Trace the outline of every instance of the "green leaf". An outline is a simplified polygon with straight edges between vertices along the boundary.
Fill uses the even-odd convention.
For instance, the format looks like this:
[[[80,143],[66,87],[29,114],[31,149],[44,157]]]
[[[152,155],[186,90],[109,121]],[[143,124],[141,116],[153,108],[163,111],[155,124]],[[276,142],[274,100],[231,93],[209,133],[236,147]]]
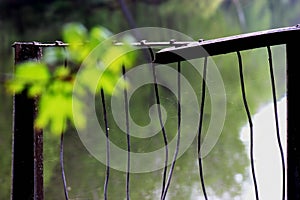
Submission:
[[[50,77],[50,74],[46,64],[42,63],[34,62],[26,62],[16,66],[16,71],[14,79],[17,81],[23,82],[23,83],[27,84],[31,84],[37,82],[43,82],[43,83],[48,81]]]
[[[52,103],[52,99],[50,94],[47,93],[42,95],[39,101],[39,109],[38,116],[35,122],[35,126],[39,128],[45,128],[47,124],[48,124],[50,120],[52,115],[53,109],[55,109],[55,107]]]
[[[12,80],[11,80],[7,82],[6,85],[7,92],[11,94],[17,94],[22,92],[25,88],[25,84],[21,83],[23,82]]]
[[[107,70],[102,74],[98,87],[100,88],[104,88],[106,92],[106,93],[111,95],[114,91],[114,90],[122,89],[125,87],[123,87],[124,85],[122,84],[124,80],[123,79],[120,75],[120,73],[116,74],[111,71]],[[116,86],[118,85],[116,85],[119,80],[121,84],[120,86],[119,84],[117,89]],[[121,85],[121,89],[120,87]]]
[[[113,35],[112,34],[108,29],[107,29],[103,27],[94,27],[90,32],[90,38],[89,43],[90,41],[91,49],[93,49],[94,48],[102,42],[106,40]]]
[[[76,125],[76,128],[84,128],[86,125],[86,116],[83,114],[86,106],[80,99],[83,95],[94,94],[102,88],[106,91],[106,93],[111,95],[115,89],[119,89],[127,86],[121,75],[121,68],[123,64],[127,67],[132,65],[136,56],[131,52],[133,48],[125,42],[122,46],[114,46],[110,40],[111,32],[102,27],[93,27],[89,33],[86,28],[80,24],[74,23],[68,23],[63,30],[63,40],[70,44],[67,51],[61,48],[51,48],[47,49],[42,62],[29,62],[23,63],[17,66],[14,78],[8,82],[8,89],[11,93],[16,92],[21,92],[27,89],[29,97],[40,96],[39,105],[39,112],[34,125],[38,128],[49,128],[52,133],[58,135],[67,128],[68,121]],[[79,73],[80,74],[76,74],[64,66],[56,66],[60,63],[67,58],[74,64],[81,64],[85,60]],[[79,84],[75,96],[73,92],[75,76]],[[48,65],[57,67],[50,73]],[[97,59],[84,60],[90,55]],[[76,119],[73,118],[73,107],[76,112]],[[116,88],[116,83],[120,83]]]
[[[69,44],[68,51],[69,49],[69,59],[70,59],[76,62],[82,62],[86,57],[89,54],[90,50],[86,44],[84,43],[88,42],[88,32],[86,28],[81,24],[75,23],[70,23],[66,25],[65,24],[63,31],[63,40]]]
[[[31,86],[30,86],[28,90],[28,96],[30,97],[34,97],[39,95],[42,94],[43,90],[44,92],[45,87],[44,85],[36,84]]]
[[[18,93],[22,92],[25,88],[29,88],[29,96],[35,96],[41,94],[49,80],[51,76],[49,71],[46,65],[44,63],[32,62],[34,61],[30,62],[27,62],[17,65],[15,74],[12,80],[8,81],[7,86],[8,93],[9,92],[13,94],[14,93]]]
[[[122,62],[124,61],[123,53],[124,55],[124,49],[123,51],[122,47],[111,47],[111,48],[107,50],[104,54],[102,58],[102,62],[103,62],[105,66],[109,66],[109,69],[114,72],[116,73],[120,73],[121,71],[122,65],[126,64]]]
[[[83,111],[86,109],[85,106],[82,101],[81,101],[77,98],[73,98],[72,104],[73,108],[72,112],[76,111],[76,118],[73,118],[74,115],[72,115],[72,121],[71,121],[74,126],[75,124],[77,129],[82,129],[86,127],[86,116],[85,116]]]
[[[87,89],[92,93],[96,92],[97,84],[101,75],[101,71],[98,69],[94,67],[90,67],[88,68],[84,68],[79,72],[81,73],[77,74],[77,78],[79,83],[83,87]]]
[[[65,79],[69,77],[71,74],[69,73],[71,73],[70,69],[64,66],[60,66],[56,68],[54,72],[54,77],[61,79]]]
[[[39,112],[38,117],[35,123],[36,127],[41,128],[49,127],[51,132],[55,134],[55,135],[59,135],[61,132],[65,130],[67,126],[66,123],[69,121],[73,122],[72,101],[72,96],[70,95],[66,95],[63,93],[56,93],[48,92],[41,97],[39,107]]]
[[[73,44],[76,43],[81,44],[86,42],[87,40],[87,34],[88,34],[87,30],[82,24],[76,23],[70,23],[66,25],[65,25],[63,29],[63,38],[65,42]]]

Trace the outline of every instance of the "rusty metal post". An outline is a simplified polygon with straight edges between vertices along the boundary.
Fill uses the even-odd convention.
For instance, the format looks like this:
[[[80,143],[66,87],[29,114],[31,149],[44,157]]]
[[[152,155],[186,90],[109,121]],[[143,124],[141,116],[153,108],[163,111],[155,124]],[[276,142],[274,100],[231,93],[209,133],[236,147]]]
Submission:
[[[299,74],[298,72],[300,64],[299,61],[299,54],[300,40],[289,41],[286,46],[287,68],[287,194],[288,200],[300,200],[300,129],[299,122],[300,106],[299,83]]]
[[[37,98],[29,98],[25,90],[23,93],[14,95],[13,112],[13,132],[12,149],[13,153],[12,160],[12,187],[11,200],[43,200],[43,132],[34,128],[34,122],[37,112]],[[42,55],[42,48],[32,44],[15,43],[13,46],[15,51],[15,63],[16,65],[22,62],[30,60],[39,61]]]

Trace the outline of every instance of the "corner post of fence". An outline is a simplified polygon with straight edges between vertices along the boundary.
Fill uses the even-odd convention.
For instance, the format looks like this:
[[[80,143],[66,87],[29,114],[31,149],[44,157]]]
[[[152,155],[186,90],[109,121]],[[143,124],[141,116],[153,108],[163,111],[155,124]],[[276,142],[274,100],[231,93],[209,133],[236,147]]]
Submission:
[[[14,200],[24,199],[37,200],[42,200],[44,196],[43,193],[43,131],[34,127],[34,123],[37,113],[37,106],[38,98],[29,98],[25,90],[23,93],[14,95],[13,102],[13,125],[12,148],[13,155],[12,156],[12,182],[11,199]],[[30,60],[39,61],[42,56],[42,48],[34,44],[15,43],[13,46],[15,55],[15,67],[18,67],[17,64]]]
[[[287,74],[287,198],[290,200],[296,200],[300,199],[300,125],[299,121],[300,107],[299,82],[299,76],[298,72],[300,63],[299,60],[299,54],[300,40],[292,40],[294,41],[289,41],[286,45]]]

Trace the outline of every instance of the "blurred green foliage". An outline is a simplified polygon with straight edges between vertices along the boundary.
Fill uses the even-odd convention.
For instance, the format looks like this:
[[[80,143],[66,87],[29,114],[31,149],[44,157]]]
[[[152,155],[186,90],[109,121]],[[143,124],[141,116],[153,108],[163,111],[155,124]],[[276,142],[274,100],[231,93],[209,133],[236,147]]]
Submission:
[[[80,107],[79,113],[83,113],[83,105],[77,97],[73,95],[73,86],[75,77],[78,70],[73,70],[68,66],[56,66],[52,73],[49,69],[49,64],[55,64],[62,60],[67,60],[75,64],[81,68],[81,89],[80,95],[85,96],[88,92],[93,93],[98,92],[102,87],[108,94],[112,93],[119,76],[122,65],[131,66],[135,59],[134,54],[125,54],[128,50],[130,51],[131,46],[125,44],[119,47],[115,47],[111,42],[110,46],[106,45],[105,48],[96,48],[103,42],[108,39],[112,34],[106,29],[102,27],[94,27],[89,33],[83,25],[75,23],[68,23],[63,30],[63,38],[65,42],[69,44],[68,48],[63,50],[59,48],[51,48],[46,51],[43,61],[38,62],[30,61],[17,65],[14,77],[7,84],[8,91],[12,94],[17,94],[27,90],[30,98],[39,97],[39,112],[35,123],[35,127],[44,129],[49,127],[51,132],[57,135],[66,130],[69,121],[74,125],[72,103]],[[82,66],[81,64],[89,55],[95,49],[99,58],[94,58],[100,63],[86,62]],[[78,116],[80,120],[76,125],[77,128],[84,128],[86,120],[84,116]],[[93,91],[95,82],[99,82],[96,88],[96,91]],[[99,80],[99,70],[100,69],[101,77]],[[91,81],[93,78],[95,81]]]

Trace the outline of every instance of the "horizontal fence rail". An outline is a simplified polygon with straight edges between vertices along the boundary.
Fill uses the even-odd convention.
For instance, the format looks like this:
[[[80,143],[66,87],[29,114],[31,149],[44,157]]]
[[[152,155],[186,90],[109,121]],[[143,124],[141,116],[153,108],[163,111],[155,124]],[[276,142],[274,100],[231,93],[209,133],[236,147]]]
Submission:
[[[299,40],[300,30],[300,24],[295,26],[268,30],[232,36],[204,41],[196,42],[192,42],[184,46],[176,47],[172,47],[163,49],[156,53],[155,62],[163,64],[181,61],[204,57],[208,55],[211,56],[230,53],[238,51],[246,50],[269,46],[284,44],[291,42]]]

